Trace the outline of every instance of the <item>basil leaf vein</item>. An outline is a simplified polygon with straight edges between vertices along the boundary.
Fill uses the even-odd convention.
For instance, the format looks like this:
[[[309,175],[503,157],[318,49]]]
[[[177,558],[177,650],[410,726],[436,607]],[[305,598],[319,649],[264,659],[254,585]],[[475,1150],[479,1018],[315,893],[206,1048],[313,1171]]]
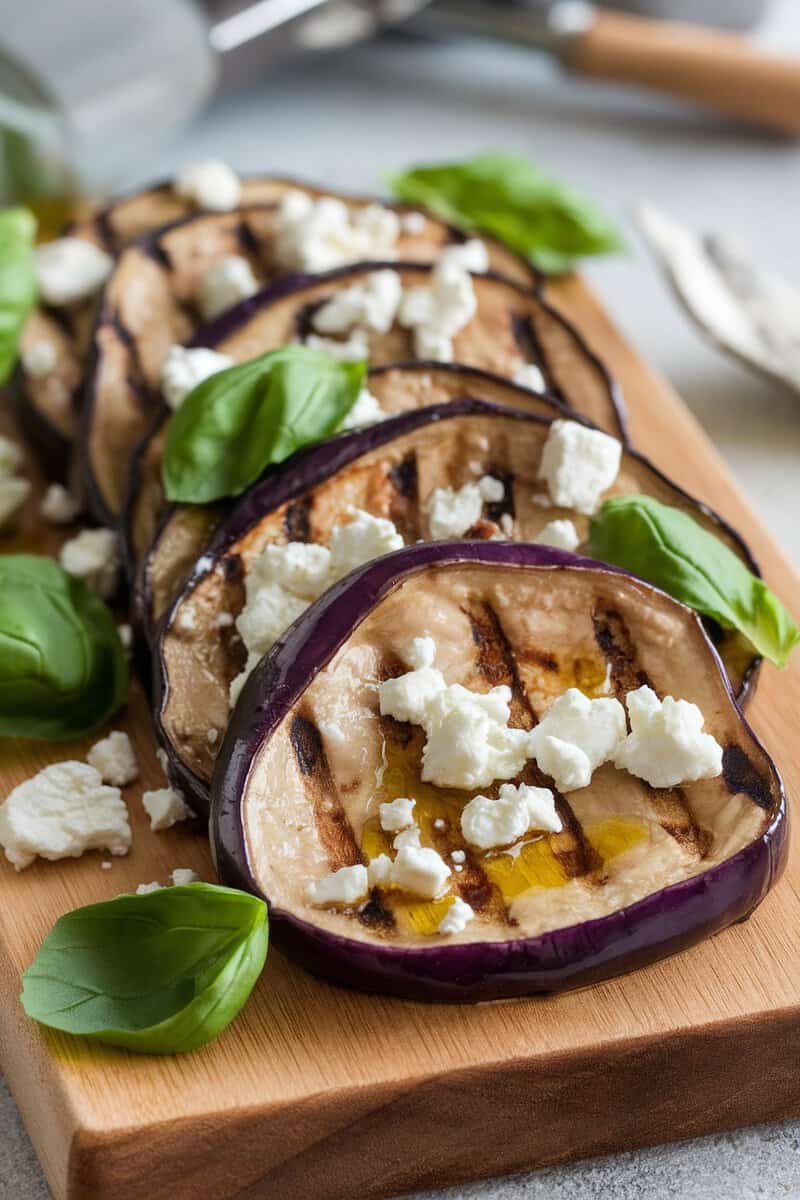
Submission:
[[[36,300],[37,288],[33,248],[36,231],[36,220],[26,208],[17,207],[0,210],[0,384],[7,380],[16,363],[19,340],[27,318]]]
[[[581,257],[623,249],[623,243],[617,231],[593,203],[576,191],[546,176],[532,163],[521,157],[499,151],[486,153],[462,162],[417,166],[389,177],[389,187],[400,200],[428,208],[450,223],[468,229],[477,229],[496,236],[547,273],[569,270]]]
[[[249,996],[263,968],[268,948],[268,923],[266,903],[244,892],[208,884],[190,884],[141,895],[124,895],[65,914],[56,923],[23,976],[22,1004],[29,1017],[52,1028],[143,1053],[181,1053],[199,1048],[214,1038],[234,1019]]]
[[[800,631],[782,603],[724,542],[701,526],[686,513],[643,495],[630,495],[608,499],[590,523],[588,553],[642,577],[726,628],[740,631],[757,652],[781,667],[785,665],[793,648],[800,642]]]
[[[162,469],[165,490],[169,500],[201,504],[243,493],[269,466],[283,461],[300,448],[335,434],[356,401],[367,371],[365,362],[339,361],[326,353],[293,344],[222,371],[203,381],[190,393],[169,424]]]
[[[128,688],[128,662],[114,618],[105,603],[80,580],[69,575],[52,559],[40,555],[0,555],[0,735],[61,741],[81,736],[98,726],[126,702]]]

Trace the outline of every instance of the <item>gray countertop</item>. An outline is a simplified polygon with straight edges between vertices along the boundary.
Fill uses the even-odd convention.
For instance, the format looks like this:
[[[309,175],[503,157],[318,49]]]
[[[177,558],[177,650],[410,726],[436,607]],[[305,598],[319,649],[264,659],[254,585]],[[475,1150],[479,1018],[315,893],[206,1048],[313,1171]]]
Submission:
[[[176,148],[152,164],[151,177],[199,155],[222,155],[242,169],[280,171],[357,189],[375,190],[388,169],[421,160],[463,156],[483,148],[502,146],[525,153],[556,174],[590,192],[628,232],[628,255],[591,264],[587,272],[627,336],[676,386],[733,469],[742,487],[795,561],[800,561],[800,472],[800,401],[754,378],[707,347],[674,306],[630,223],[632,205],[646,197],[694,226],[731,233],[760,253],[765,261],[800,283],[800,147],[741,132],[672,104],[614,89],[562,80],[550,65],[524,53],[482,45],[423,46],[395,38],[328,60],[290,69],[215,105]],[[793,1121],[437,1193],[437,1200],[607,1200],[719,1200],[800,1196],[800,1122]],[[9,1093],[0,1089],[0,1200],[43,1200],[49,1194]],[[783,49],[800,51],[800,4],[784,0],[775,4],[763,38]]]

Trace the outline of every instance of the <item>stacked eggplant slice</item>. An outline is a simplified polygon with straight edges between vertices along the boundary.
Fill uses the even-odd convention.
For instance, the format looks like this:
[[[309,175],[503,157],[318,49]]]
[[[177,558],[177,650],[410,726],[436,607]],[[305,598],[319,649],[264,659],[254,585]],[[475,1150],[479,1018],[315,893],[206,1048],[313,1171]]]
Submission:
[[[29,346],[44,337],[56,346],[56,365],[45,379],[20,371],[23,410],[45,447],[73,453],[95,518],[118,531],[125,551],[133,616],[152,669],[154,717],[172,783],[210,827],[221,880],[268,899],[274,933],[308,968],[347,985],[426,1000],[473,1001],[579,986],[655,961],[750,914],[778,874],[785,854],[785,805],[779,776],[736,704],[754,686],[760,659],[746,636],[708,621],[642,579],[587,557],[591,519],[601,500],[642,496],[688,517],[751,573],[758,570],[739,535],[627,444],[623,402],[601,356],[545,298],[535,271],[497,241],[456,231],[427,213],[346,198],[278,177],[245,181],[235,210],[199,211],[168,182],[121,200],[71,231],[114,257],[102,294],[66,309],[39,308],[25,334]],[[176,395],[168,372],[171,355],[213,366],[194,381],[294,343],[366,364],[370,418],[269,467],[243,494],[205,504],[168,501],[161,472],[171,421],[192,387]],[[319,204],[344,210],[370,254],[312,255],[291,215],[317,213]],[[574,463],[586,463],[588,493]]]

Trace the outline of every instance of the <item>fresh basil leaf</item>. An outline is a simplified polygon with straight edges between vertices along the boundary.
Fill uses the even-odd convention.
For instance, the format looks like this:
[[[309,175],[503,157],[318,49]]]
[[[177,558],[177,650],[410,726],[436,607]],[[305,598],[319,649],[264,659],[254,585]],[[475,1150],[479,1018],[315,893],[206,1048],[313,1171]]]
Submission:
[[[367,371],[365,362],[340,361],[327,354],[299,345],[289,345],[215,374],[196,386],[170,421],[162,468],[166,495],[171,500],[201,504],[244,492],[262,473],[267,466],[282,462],[298,449],[334,434],[356,401]]]
[[[26,208],[17,207],[0,210],[0,384],[7,380],[16,363],[19,340],[29,313],[35,302],[37,290],[33,247],[36,231],[36,220]]]
[[[43,942],[33,963],[23,974],[22,1004],[28,1016],[52,1028],[143,1053],[178,1053],[197,1049],[217,1036],[235,1018],[249,996],[264,966],[268,945],[267,904],[247,893],[208,884],[190,884],[139,895],[124,895],[78,909],[61,916]]]
[[[69,575],[51,558],[25,554],[0,556],[0,735],[53,740],[76,738],[96,727],[125,703],[128,689],[128,663],[113,616],[103,601],[80,580]]]
[[[643,495],[627,495],[608,499],[590,523],[588,550],[592,556],[621,567],[649,581],[704,615],[712,618],[725,628],[739,630],[759,653],[781,667],[800,640],[800,632],[785,607],[761,579],[754,575],[731,549],[684,512]]]
[[[547,177],[525,158],[502,152],[489,152],[463,162],[415,167],[389,177],[389,186],[401,201],[426,207],[451,224],[495,235],[546,273],[565,271],[582,257],[621,249],[623,244],[616,230],[590,201],[575,191]]]

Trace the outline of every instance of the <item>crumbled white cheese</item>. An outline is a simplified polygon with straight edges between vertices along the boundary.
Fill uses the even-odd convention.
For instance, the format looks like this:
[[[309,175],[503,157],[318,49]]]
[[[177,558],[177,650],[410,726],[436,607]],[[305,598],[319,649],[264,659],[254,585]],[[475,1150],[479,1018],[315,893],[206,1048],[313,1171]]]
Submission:
[[[36,379],[44,379],[54,371],[58,361],[56,349],[52,342],[42,339],[23,349],[21,356],[22,367],[29,376]]]
[[[463,850],[457,849],[452,851],[450,856],[453,863],[463,864],[466,859],[466,854]]]
[[[352,332],[347,340],[343,341],[319,336],[312,333],[306,336],[304,343],[307,347],[326,353],[337,360],[346,361],[360,361],[369,359],[369,344],[367,332],[357,329]]]
[[[341,868],[309,884],[306,891],[307,901],[316,906],[338,905],[350,906],[364,899],[368,895],[369,885],[367,868],[360,864]]]
[[[174,886],[185,886],[200,881],[200,876],[193,870],[189,868],[176,868],[171,873],[172,882]]]
[[[111,861],[106,860],[100,863],[101,869],[106,870],[111,870],[113,866]]]
[[[413,637],[406,650],[405,657],[408,664],[412,669],[419,669],[425,667],[433,666],[436,656],[436,645],[434,640],[431,636]]]
[[[402,830],[396,834],[393,840],[393,848],[397,851],[405,847],[421,847],[421,832],[418,825],[414,824],[410,827]]]
[[[447,825],[447,821],[443,818],[437,818],[433,821],[433,825],[436,830],[439,831],[446,829]]]
[[[417,211],[405,213],[400,216],[400,225],[402,232],[412,235],[419,235],[425,232],[427,222],[424,214]]]
[[[416,724],[424,724],[429,706],[435,697],[446,688],[442,672],[427,663],[402,675],[384,680],[379,686],[380,715],[389,715],[398,721]]]
[[[378,400],[365,386],[360,391],[355,403],[348,413],[341,425],[341,430],[347,430],[373,424],[385,419],[387,415],[381,406]]]
[[[174,181],[174,190],[177,195],[203,209],[214,211],[229,211],[239,206],[241,195],[241,184],[238,176],[226,162],[216,160],[205,160],[182,167]]]
[[[531,363],[523,363],[514,371],[513,378],[513,382],[520,386],[527,388],[539,394],[546,393],[546,382],[542,370],[538,365]]]
[[[393,801],[381,803],[379,807],[379,816],[381,828],[387,832],[398,832],[414,824],[413,810],[415,805],[414,799],[402,797],[397,797]]]
[[[442,257],[431,273],[429,286],[418,286],[405,291],[398,312],[398,319],[401,325],[414,331],[415,354],[417,358],[446,362],[453,360],[452,338],[471,321],[477,309],[477,300],[471,276],[458,261]]]
[[[399,275],[394,269],[371,271],[363,281],[336,292],[315,311],[311,319],[312,326],[319,334],[330,335],[347,334],[355,328],[385,333],[392,327],[402,296],[402,283]]]
[[[370,887],[383,886],[389,885],[391,881],[392,866],[393,866],[391,858],[387,854],[383,853],[369,861],[368,867],[368,881]]]
[[[502,501],[505,495],[505,486],[502,481],[489,475],[484,475],[478,482],[478,487],[482,497],[487,503],[498,503]]]
[[[103,785],[100,774],[90,764],[68,761],[51,765],[16,787],[0,808],[0,842],[9,861],[19,870],[29,866],[37,855],[50,860],[79,856],[89,849],[103,849],[114,855],[126,854],[132,844],[127,809],[118,788]]]
[[[643,686],[627,695],[626,702],[632,732],[618,745],[614,758],[615,765],[646,781],[653,787],[664,788],[718,776],[722,769],[722,748],[712,735],[703,731],[704,718],[700,709],[693,703],[667,695],[661,702],[651,687]]]
[[[109,599],[116,590],[121,559],[115,533],[107,529],[86,529],[65,543],[60,550],[59,561],[64,570],[82,580],[102,598]]]
[[[566,792],[589,786],[594,770],[613,757],[627,730],[623,706],[614,698],[591,699],[575,688],[570,688],[555,700],[530,735],[531,751],[542,771],[553,779],[559,791]]]
[[[138,884],[136,890],[136,895],[147,895],[162,890],[162,885],[156,881],[151,881],[153,882]]]
[[[172,345],[161,367],[160,376],[160,388],[165,401],[173,411],[178,409],[190,393],[204,380],[234,365],[234,360],[229,356],[204,347],[187,348],[179,345]]]
[[[16,519],[31,493],[31,485],[29,480],[22,478],[9,476],[0,478],[0,532],[8,531],[13,527]]]
[[[514,531],[514,520],[510,513],[506,512],[500,515],[499,522],[500,529],[506,538],[512,538]]]
[[[430,537],[434,540],[445,540],[463,537],[481,517],[484,502],[501,502],[506,491],[503,482],[485,474],[478,482],[466,482],[458,491],[448,487],[435,489],[428,500],[427,511]]]
[[[210,746],[214,746],[219,738],[219,729],[211,726],[207,731],[206,737]]]
[[[120,640],[127,657],[130,657],[133,643],[133,632],[130,624],[125,623],[117,626],[117,629]]]
[[[392,210],[375,203],[353,211],[338,198],[324,196],[316,199],[299,190],[292,190],[282,198],[276,221],[275,242],[276,256],[282,268],[316,273],[354,262],[395,258],[400,226],[398,215]]]
[[[227,255],[206,269],[199,281],[198,288],[199,307],[205,319],[212,319],[258,291],[259,286],[248,258],[238,255]]]
[[[47,304],[55,307],[66,306],[85,299],[97,292],[106,281],[113,267],[113,258],[88,240],[74,237],[65,237],[37,246],[34,252],[36,273],[40,298]]]
[[[462,932],[475,916],[474,909],[459,897],[455,897],[451,905],[442,919],[436,932],[443,935],[450,935]]]
[[[179,792],[171,787],[161,789],[145,791],[142,797],[143,806],[150,819],[150,826],[152,831],[160,831],[168,829],[178,822],[186,820],[193,815]]]
[[[166,778],[169,779],[169,770],[170,764],[169,757],[166,751],[163,747],[158,747],[156,750],[156,758],[163,773]]]
[[[574,523],[568,519],[556,519],[547,523],[539,532],[535,539],[536,543],[545,545],[571,552],[575,550],[579,544],[580,540]]]
[[[396,887],[427,899],[434,899],[441,895],[451,874],[451,870],[437,852],[431,848],[405,844],[401,846],[392,865],[391,882]]]
[[[574,509],[589,516],[594,513],[602,495],[613,483],[619,471],[621,456],[621,445],[618,440],[598,430],[587,427],[573,421],[558,419],[551,424],[542,454],[537,477],[546,481],[551,500],[555,505]]]
[[[553,793],[550,789],[519,785],[505,784],[500,787],[498,799],[494,800],[480,794],[474,797],[463,809],[461,817],[461,827],[464,838],[472,845],[484,850],[511,845],[532,830],[560,831],[562,827],[560,819],[556,811]]]
[[[72,523],[77,517],[81,511],[81,503],[61,483],[51,483],[46,490],[40,506],[40,514],[45,521],[57,525],[64,525]]]
[[[119,787],[127,785],[138,777],[138,763],[128,735],[122,731],[114,731],[105,738],[95,744],[87,753],[87,762],[99,772],[104,782]]]
[[[12,476],[18,471],[22,464],[23,458],[22,453],[18,445],[10,439],[4,436],[0,435],[0,478]]]
[[[234,617],[231,612],[223,611],[217,617],[215,623],[216,627],[221,629],[231,627],[234,623]]]
[[[403,547],[404,543],[402,536],[390,520],[373,516],[364,510],[354,509],[348,522],[334,527],[331,534],[330,545],[331,582],[341,578],[365,563]]]
[[[472,273],[484,273],[490,269],[490,260],[488,248],[482,240],[473,238],[461,243],[451,244],[444,247],[441,251],[438,259],[439,263],[454,266]]]

